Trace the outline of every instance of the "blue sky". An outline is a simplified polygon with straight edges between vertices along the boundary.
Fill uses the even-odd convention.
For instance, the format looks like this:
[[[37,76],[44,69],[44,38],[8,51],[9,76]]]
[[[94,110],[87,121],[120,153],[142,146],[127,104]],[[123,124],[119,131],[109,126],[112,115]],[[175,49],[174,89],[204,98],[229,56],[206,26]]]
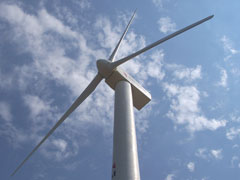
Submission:
[[[147,89],[152,94],[152,101],[140,111],[135,110],[141,180],[214,180],[237,179],[240,175],[240,148],[239,139],[240,127],[239,92],[240,66],[239,59],[240,55],[239,16],[240,1],[216,1],[170,0],[114,1],[104,0],[100,1],[82,0],[56,1],[2,0],[0,4],[0,137],[0,179],[6,179],[66,110],[97,73],[96,59],[108,57],[119,39],[133,11],[137,8],[137,15],[117,55],[117,59],[125,56],[181,28],[210,15],[215,14],[213,19],[177,37],[168,41],[121,66]],[[12,179],[50,180],[81,179],[111,179],[113,114],[114,92],[103,81],[96,90],[54,133],[20,170]]]

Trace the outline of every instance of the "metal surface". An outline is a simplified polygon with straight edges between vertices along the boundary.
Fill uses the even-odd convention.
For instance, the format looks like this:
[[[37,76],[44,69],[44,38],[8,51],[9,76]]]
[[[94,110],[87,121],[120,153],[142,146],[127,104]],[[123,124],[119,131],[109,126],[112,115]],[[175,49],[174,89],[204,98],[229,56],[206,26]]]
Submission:
[[[151,94],[146,90],[134,79],[127,73],[119,67],[114,71],[113,71],[111,75],[105,80],[108,85],[113,89],[115,89],[116,85],[118,82],[123,80],[128,81],[131,85],[132,88],[133,104],[134,107],[139,110],[143,108],[147,103],[151,101]]]
[[[113,156],[112,176],[112,180],[140,180],[139,166],[137,148],[136,134],[135,127],[133,107],[132,101],[132,97],[131,84],[126,81],[121,81],[117,83],[115,90],[115,102],[114,121]]]

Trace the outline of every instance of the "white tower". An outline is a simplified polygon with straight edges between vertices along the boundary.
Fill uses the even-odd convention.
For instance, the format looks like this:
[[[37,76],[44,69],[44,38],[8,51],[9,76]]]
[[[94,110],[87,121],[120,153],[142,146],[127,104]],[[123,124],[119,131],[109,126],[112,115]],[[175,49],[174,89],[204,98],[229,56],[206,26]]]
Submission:
[[[112,179],[117,180],[129,179],[136,180],[140,180],[139,164],[138,162],[137,145],[135,127],[133,108],[132,91],[131,84],[126,81],[119,81],[116,86],[115,91],[115,102],[114,121],[114,125],[113,156]]]

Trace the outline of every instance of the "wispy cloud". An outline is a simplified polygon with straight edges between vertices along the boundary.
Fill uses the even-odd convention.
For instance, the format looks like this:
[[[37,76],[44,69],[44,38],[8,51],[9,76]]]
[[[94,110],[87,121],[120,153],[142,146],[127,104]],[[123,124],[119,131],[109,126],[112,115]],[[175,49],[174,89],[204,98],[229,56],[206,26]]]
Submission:
[[[79,1],[72,1],[77,5],[82,9],[89,8],[91,7],[91,4],[89,0],[81,0]]]
[[[34,119],[41,114],[49,114],[49,111],[54,108],[50,106],[50,102],[45,102],[37,96],[31,95],[26,95],[24,96],[24,100],[25,104],[29,107],[31,117]]]
[[[226,52],[230,52],[232,54],[236,54],[238,52],[233,46],[233,44],[231,40],[225,35],[221,38],[221,40],[223,44],[224,49]]]
[[[63,140],[65,139],[57,138],[53,138],[55,139],[51,139],[44,144],[40,151],[46,157],[53,160],[60,161],[61,161],[67,158],[77,155],[79,147],[79,146],[76,141],[69,141],[69,139]]]
[[[160,81],[161,80],[165,77],[165,73],[163,69],[164,61],[164,54],[163,50],[158,50],[154,52],[153,53],[150,57],[150,60],[148,60],[147,64],[141,66],[141,67],[138,77],[139,75],[140,79],[146,81],[144,82],[148,82],[146,80],[150,77],[156,79]]]
[[[21,44],[21,51],[32,54],[32,61],[27,64],[23,64],[15,68],[14,73],[19,75],[14,77],[23,89],[21,90],[24,102],[29,111],[29,116],[31,128],[26,132],[20,131],[12,122],[5,125],[5,130],[0,134],[8,134],[11,140],[15,135],[18,144],[22,142],[19,138],[29,134],[28,140],[33,141],[35,145],[42,138],[44,134],[59,118],[62,113],[67,110],[68,105],[76,98],[86,86],[94,75],[94,70],[89,66],[91,63],[91,58],[99,54],[104,55],[104,51],[95,51],[87,45],[85,37],[80,33],[74,31],[52,15],[48,13],[46,9],[42,8],[41,10],[37,11],[35,15],[26,13],[21,7],[13,4],[6,4],[0,3],[0,18],[6,21],[10,26],[9,32],[14,38],[14,42]],[[60,160],[77,154],[79,146],[84,145],[86,137],[85,135],[87,127],[82,125],[89,123],[93,125],[102,127],[111,132],[111,122],[109,118],[113,116],[108,113],[113,105],[113,101],[112,97],[113,93],[108,87],[99,85],[100,92],[94,94],[68,119],[68,123],[63,123],[54,134],[51,140],[45,142],[41,150],[42,154],[49,158]],[[47,94],[51,93],[54,94],[48,87],[50,81],[65,91],[65,104],[56,106],[55,98],[51,100]],[[76,60],[67,56],[67,52],[70,46],[72,50],[79,50]],[[61,139],[55,137],[61,131],[66,131]],[[35,94],[27,94],[30,87],[34,89]],[[52,151],[51,147],[55,147],[56,153]],[[80,137],[85,138],[79,142]],[[105,102],[105,105],[97,102]],[[93,106],[88,106],[88,104],[93,104]],[[105,116],[105,119],[99,117]]]
[[[21,143],[25,141],[27,139],[27,135],[21,130],[16,127],[13,123],[13,115],[11,112],[11,107],[8,103],[4,102],[0,102],[0,136],[5,137],[6,140],[14,147],[19,147]]]
[[[175,174],[171,174],[173,173],[170,174],[169,173],[165,179],[166,180],[173,180],[175,176]]]
[[[203,159],[207,159],[208,155],[207,149],[205,148],[199,148],[195,154],[196,156]]]
[[[240,128],[237,128],[233,127],[229,129],[228,129],[226,133],[226,135],[227,139],[232,140],[238,136],[240,132]]]
[[[152,0],[153,4],[157,7],[159,8],[163,8],[163,0]]]
[[[193,162],[189,162],[187,165],[187,167],[190,172],[194,172],[195,168],[195,163]]]
[[[12,120],[12,114],[11,114],[9,105],[5,102],[0,102],[0,117],[4,119],[2,120],[8,121],[8,122]]]
[[[175,76],[177,79],[189,81],[190,82],[194,80],[201,79],[202,77],[201,70],[201,66],[199,65],[196,66],[196,68],[192,68],[184,67],[183,65],[171,64],[167,64],[166,66],[169,70],[173,71],[174,78]]]
[[[206,148],[199,148],[195,154],[198,157],[203,159],[208,160],[211,158],[214,159],[219,160],[223,158],[222,151],[222,149],[212,149],[210,150]]]
[[[238,50],[234,48],[233,43],[225,34],[221,39],[221,41],[223,44],[223,46],[225,54],[224,60],[226,61],[228,60],[234,55],[240,52]]]
[[[29,138],[35,145],[44,136],[43,132],[49,129],[61,116],[96,74],[95,61],[99,58],[107,58],[112,49],[116,44],[124,28],[125,24],[111,22],[108,18],[101,16],[97,18],[89,33],[99,37],[94,41],[103,49],[97,49],[95,44],[87,43],[90,37],[84,34],[84,30],[75,29],[71,26],[67,25],[62,21],[50,13],[43,7],[32,14],[24,10],[21,6],[13,4],[0,3],[0,18],[9,25],[7,31],[13,37],[13,41],[17,44],[20,52],[30,54],[30,60],[27,64],[19,63],[11,73],[11,78],[5,83],[10,84],[14,84],[14,90],[18,90],[21,95],[21,99],[28,110],[28,125],[32,127],[27,132],[23,132],[11,122],[5,126],[7,130],[1,131],[1,134],[9,134],[11,140],[15,136],[20,138],[14,140],[20,143],[26,140],[26,135],[31,134]],[[52,136],[52,140],[46,141],[41,150],[42,154],[49,158],[59,160],[73,156],[77,154],[79,146],[83,146],[88,143],[87,132],[89,128],[94,126],[102,129],[104,134],[108,135],[112,133],[113,106],[113,90],[108,87],[105,83],[100,83],[96,90],[57,130]],[[158,51],[150,57],[151,61],[141,63],[134,60],[128,63],[123,66],[131,75],[139,75],[140,81],[144,82],[151,78],[161,79],[165,76],[162,71],[163,51]],[[134,31],[130,31],[123,42],[123,46],[119,50],[118,58],[129,54],[145,46],[145,40],[143,36],[137,35]],[[148,108],[138,114],[136,125],[138,132],[143,133],[147,131],[148,127],[148,117],[151,111],[151,105]],[[2,110],[1,115],[6,119],[11,119],[9,115]],[[58,153],[54,154],[51,148],[53,146]],[[63,99],[64,103],[59,103],[59,99]],[[74,58],[69,55],[74,53]],[[58,133],[62,135],[60,139]],[[70,18],[74,20],[75,16]]]
[[[159,30],[165,34],[169,32],[172,32],[176,30],[176,24],[173,22],[172,21],[170,17],[163,17],[159,19],[158,22],[159,26]]]
[[[222,149],[213,149],[212,148],[211,153],[215,159],[222,159],[223,157],[222,153]]]
[[[224,120],[209,119],[205,117],[201,111],[201,109],[198,104],[200,100],[200,93],[196,87],[194,86],[179,86],[175,84],[164,83],[163,87],[167,94],[171,102],[170,109],[167,115],[169,118],[173,120],[176,124],[177,125],[186,125],[186,128],[191,132],[199,131],[207,129],[212,130],[212,131],[217,129],[226,125],[226,121]]]
[[[97,36],[98,40],[103,48],[110,48],[111,50],[112,51],[117,43],[120,37],[120,27],[118,26],[113,27],[112,23],[111,22],[107,17],[101,16],[102,17],[98,17],[96,21],[94,26],[98,31],[98,32]]]
[[[6,90],[7,90],[12,87],[13,81],[13,77],[11,76],[7,73],[5,73],[1,72],[1,68],[0,71],[0,80],[1,84],[0,82],[0,88]]]
[[[240,161],[238,156],[233,156],[231,160],[231,168],[240,168]]]
[[[220,80],[217,84],[218,86],[227,87],[227,83],[228,77],[227,71],[225,69],[221,69],[221,75]]]

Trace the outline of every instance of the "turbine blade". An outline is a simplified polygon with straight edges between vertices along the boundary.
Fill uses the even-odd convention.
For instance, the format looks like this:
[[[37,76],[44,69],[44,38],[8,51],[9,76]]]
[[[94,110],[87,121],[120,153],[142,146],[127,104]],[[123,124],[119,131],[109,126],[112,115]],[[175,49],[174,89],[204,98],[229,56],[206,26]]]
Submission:
[[[82,93],[70,107],[64,114],[60,119],[45,136],[37,145],[29,154],[15,170],[11,175],[12,177],[24,164],[32,155],[40,146],[55,130],[74,110],[92,93],[95,89],[97,86],[101,81],[103,79],[100,74],[97,74],[93,80],[90,83],[87,87]]]
[[[137,56],[154,47],[180,34],[200,24],[212,18],[213,18],[214,15],[210,15],[212,16],[209,16],[188,26],[173,33],[153,43],[134,53],[117,61],[112,63],[113,68],[115,68],[120,65],[133,58]]]
[[[135,10],[126,28],[119,41],[117,45],[113,51],[109,58],[109,60],[113,62],[116,54],[119,48],[122,41],[126,34],[128,30],[130,25],[131,25],[133,19],[136,13],[136,10]]]

